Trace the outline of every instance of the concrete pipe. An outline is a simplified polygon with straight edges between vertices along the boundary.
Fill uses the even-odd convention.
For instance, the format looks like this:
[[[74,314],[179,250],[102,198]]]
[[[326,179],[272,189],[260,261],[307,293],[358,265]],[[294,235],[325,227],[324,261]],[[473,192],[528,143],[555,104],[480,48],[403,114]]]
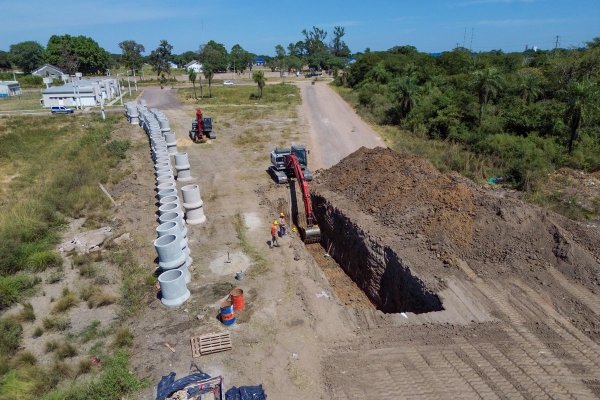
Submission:
[[[166,165],[168,166],[161,166],[157,168],[155,168],[155,174],[158,178],[158,176],[163,176],[166,174],[171,174],[172,176],[172,171],[170,166]]]
[[[158,255],[158,263],[162,270],[167,270],[177,268],[185,264],[187,258],[181,247],[181,240],[179,236],[175,235],[164,235],[154,241],[155,249]]]
[[[159,184],[168,182],[175,183],[174,177],[171,173],[169,176],[161,176],[157,177],[157,184]]]
[[[173,155],[177,153],[177,145],[176,138],[175,134],[171,133],[166,133],[165,136],[165,140],[167,144],[168,151],[170,155]]]
[[[157,192],[158,192],[165,189],[169,189],[171,188],[176,190],[176,186],[174,182],[165,182],[157,184]]]
[[[177,196],[177,190],[173,188],[168,188],[170,189],[165,189],[161,190],[157,193],[157,197],[159,201],[163,198],[169,196]]]
[[[174,202],[172,202],[160,205],[158,210],[159,214],[160,215],[164,214],[168,212],[176,212],[178,213],[182,211],[181,207],[178,201]],[[166,196],[169,197],[173,197],[171,196]],[[160,200],[162,201],[164,198]]]
[[[204,213],[203,207],[203,203],[200,196],[200,191],[199,186],[194,184],[195,185],[187,185],[181,188],[182,193],[183,197],[183,206],[186,211],[186,222],[193,225],[197,224],[201,224],[206,221],[206,217]]]
[[[169,169],[165,170],[161,170],[156,172],[156,176],[157,178],[162,177],[166,177],[173,176],[173,174],[171,170]]]
[[[166,222],[170,222],[172,221],[177,222],[181,229],[181,237],[186,238],[187,236],[188,231],[186,225],[183,221],[183,215],[182,213],[172,212],[167,212],[167,213],[160,215],[158,219],[161,224]]]
[[[171,170],[171,164],[168,162],[164,162],[158,162],[154,164],[155,171],[164,170],[166,169]]]
[[[169,156],[161,154],[157,156],[155,160],[155,163],[160,162],[165,162],[171,165],[171,161]]]
[[[177,195],[173,195],[171,196],[167,196],[160,199],[159,204],[162,205],[168,204],[171,203],[175,203],[179,204],[179,199]]]
[[[191,275],[189,271],[189,266],[187,263],[178,268],[174,269],[180,271],[183,273],[184,279],[186,284],[189,284],[191,281]]]
[[[177,171],[177,181],[185,182],[193,180],[190,170],[190,166],[187,153],[176,153],[174,158],[175,160],[175,168]]]
[[[189,299],[190,295],[190,292],[187,288],[184,273],[179,270],[172,270],[164,272],[159,275],[158,279],[161,291],[161,303],[168,307],[175,307],[179,306]]]

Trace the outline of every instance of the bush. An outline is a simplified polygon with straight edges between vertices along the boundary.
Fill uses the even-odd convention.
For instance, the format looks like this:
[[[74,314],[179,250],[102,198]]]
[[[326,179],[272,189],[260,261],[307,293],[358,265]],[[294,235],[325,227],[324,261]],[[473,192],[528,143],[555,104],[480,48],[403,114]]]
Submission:
[[[26,294],[28,290],[35,286],[38,281],[29,275],[23,274],[15,274],[17,275],[4,276],[0,276],[0,310],[4,309],[18,301],[22,296]]]
[[[12,356],[19,348],[22,336],[22,327],[19,322],[12,318],[4,318],[0,320],[0,356]]]
[[[125,159],[127,150],[130,148],[130,140],[111,140],[106,146],[110,154],[114,156],[119,159]]]
[[[62,266],[62,259],[60,255],[56,251],[48,250],[36,252],[28,256],[26,261],[28,269],[29,269],[35,272],[39,272],[43,271],[47,268],[56,267]]]

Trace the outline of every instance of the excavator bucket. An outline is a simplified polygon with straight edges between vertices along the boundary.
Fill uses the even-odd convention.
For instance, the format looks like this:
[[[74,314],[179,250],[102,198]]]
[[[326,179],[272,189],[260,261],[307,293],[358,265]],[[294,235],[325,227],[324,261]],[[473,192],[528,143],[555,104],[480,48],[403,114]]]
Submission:
[[[320,228],[316,225],[312,225],[314,226],[307,227],[303,229],[302,230],[302,239],[305,244],[318,243],[321,241],[321,233]]]

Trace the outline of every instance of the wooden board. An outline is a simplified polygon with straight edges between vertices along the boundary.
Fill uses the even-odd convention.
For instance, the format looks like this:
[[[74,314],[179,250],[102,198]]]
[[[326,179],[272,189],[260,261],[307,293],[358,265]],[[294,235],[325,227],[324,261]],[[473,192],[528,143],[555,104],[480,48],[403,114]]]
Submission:
[[[230,350],[232,349],[231,337],[229,332],[223,332],[221,333],[217,333],[193,337],[191,338],[192,356],[197,357],[208,354]]]

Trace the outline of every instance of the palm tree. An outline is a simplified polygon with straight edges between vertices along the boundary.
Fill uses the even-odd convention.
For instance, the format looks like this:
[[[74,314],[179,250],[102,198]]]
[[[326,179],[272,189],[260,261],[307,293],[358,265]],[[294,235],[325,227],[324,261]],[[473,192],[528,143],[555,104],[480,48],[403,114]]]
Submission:
[[[263,93],[263,89],[266,83],[266,79],[262,70],[258,70],[253,72],[253,79],[256,84],[257,82],[258,87],[260,91],[260,96],[258,97],[262,98]]]
[[[565,121],[568,127],[569,131],[568,150],[569,154],[572,152],[575,140],[578,138],[578,133],[579,129],[583,123],[591,109],[595,104],[598,94],[595,84],[588,81],[574,82],[567,90],[567,106],[565,114]]]
[[[192,69],[190,68],[188,72],[188,77],[191,82],[192,82],[194,90],[194,96],[197,101],[197,94],[195,84],[197,76],[196,72]]]
[[[517,88],[518,92],[523,100],[527,104],[534,102],[543,94],[539,79],[537,76],[531,74],[521,75]]]
[[[401,119],[406,117],[415,106],[415,99],[418,88],[413,78],[409,77],[402,77],[394,81],[391,86],[391,92],[395,103],[399,108]]]
[[[214,73],[213,69],[207,66],[205,66],[204,69],[204,75],[208,82],[209,90],[209,97],[212,98],[212,93],[211,86]]]
[[[480,106],[479,123],[481,125],[485,107],[489,101],[496,97],[502,88],[501,78],[498,70],[492,67],[491,67],[473,72],[474,80],[474,87],[477,92]]]

